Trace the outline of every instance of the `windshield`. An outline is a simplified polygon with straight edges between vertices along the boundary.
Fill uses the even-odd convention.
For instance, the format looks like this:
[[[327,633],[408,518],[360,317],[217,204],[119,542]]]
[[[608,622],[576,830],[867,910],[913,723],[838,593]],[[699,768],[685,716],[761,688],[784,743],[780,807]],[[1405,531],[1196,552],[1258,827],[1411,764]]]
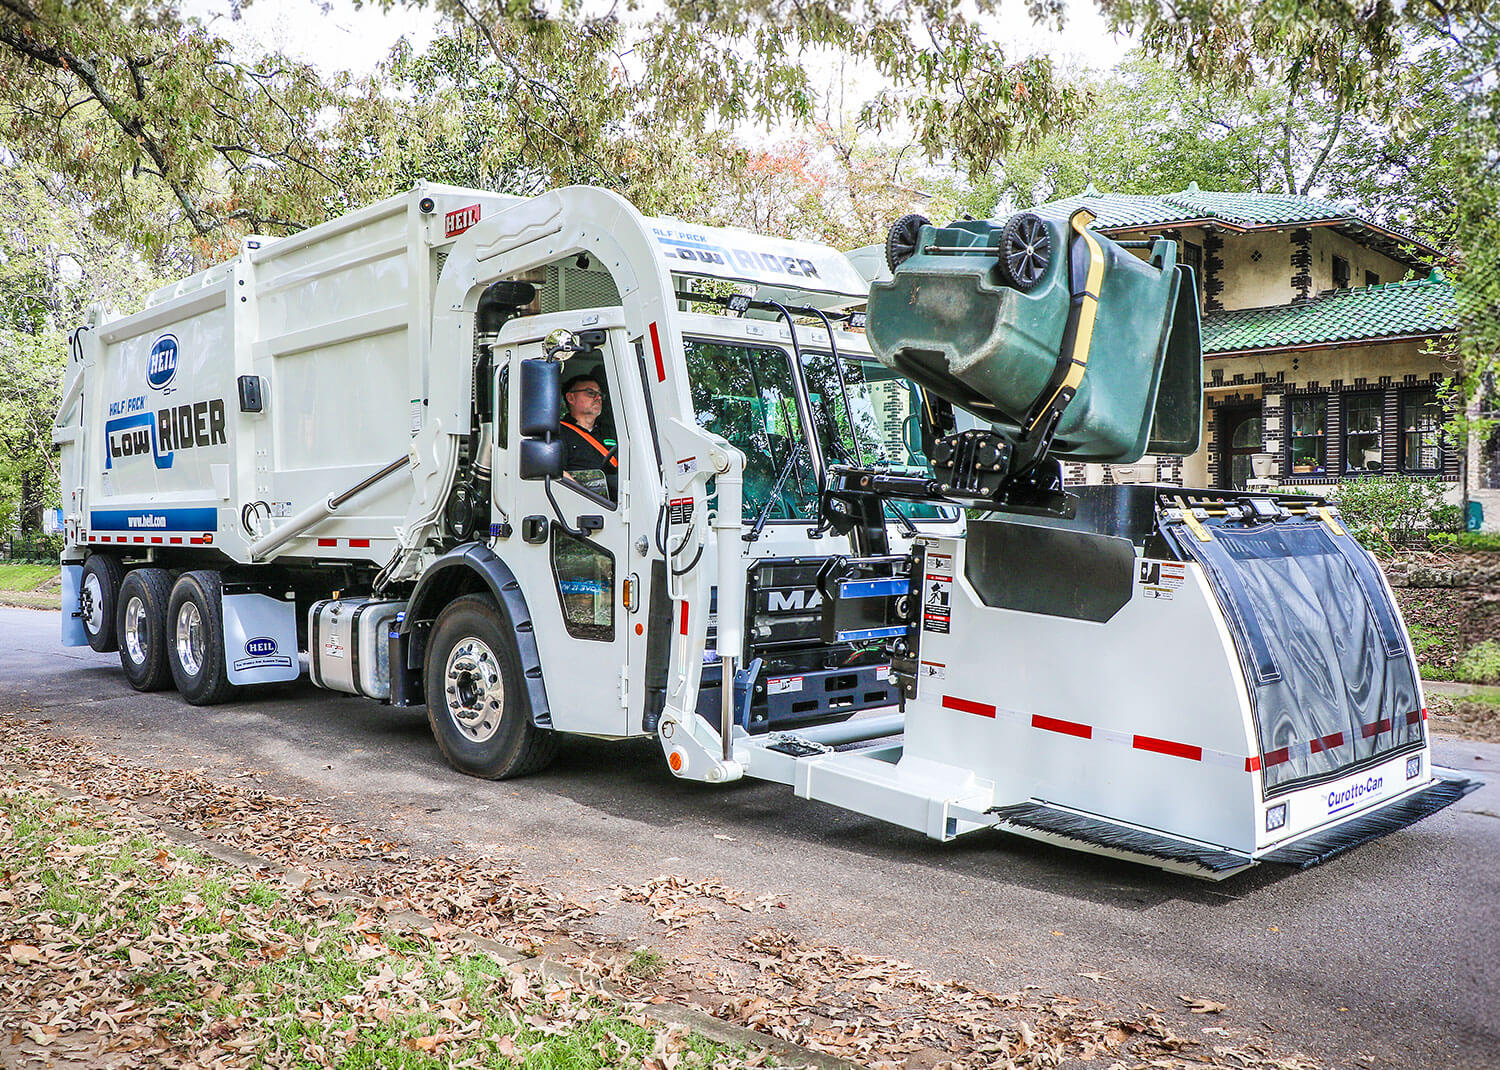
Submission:
[[[744,517],[751,522],[770,501],[769,520],[810,520],[816,516],[816,482],[798,422],[788,354],[778,347],[688,339],[685,344],[694,409],[700,426],[725,438],[745,454]],[[803,361],[819,443],[828,464],[883,465],[902,473],[931,474],[927,459],[920,452],[917,393],[909,381],[872,360],[841,357],[850,403],[845,407],[830,354],[804,351]],[[947,519],[956,514],[952,509],[927,503],[902,502],[900,510],[912,519]]]

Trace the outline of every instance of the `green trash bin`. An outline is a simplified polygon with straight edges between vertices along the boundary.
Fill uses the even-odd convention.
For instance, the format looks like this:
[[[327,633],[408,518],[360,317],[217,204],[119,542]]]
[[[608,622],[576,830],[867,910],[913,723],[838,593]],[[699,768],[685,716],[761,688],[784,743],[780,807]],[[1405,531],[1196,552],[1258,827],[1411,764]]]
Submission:
[[[1146,258],[1087,229],[1093,215],[1082,210],[1066,220],[1023,212],[1007,221],[961,221],[945,227],[898,222],[886,251],[894,266],[892,279],[873,284],[868,304],[867,337],[875,354],[886,364],[1018,440],[1031,432],[1031,423],[1064,381],[1077,383],[1057,421],[1050,453],[1080,462],[1130,463],[1147,453],[1185,455],[1197,451],[1201,437],[1202,369],[1196,289],[1189,269],[1176,263],[1176,244],[1163,238],[1139,245]],[[1092,331],[1082,347],[1066,337],[1072,306],[1092,307]],[[907,248],[899,249],[897,229],[908,224]],[[1085,363],[1068,368],[1080,349]],[[1091,324],[1074,324],[1081,337]]]

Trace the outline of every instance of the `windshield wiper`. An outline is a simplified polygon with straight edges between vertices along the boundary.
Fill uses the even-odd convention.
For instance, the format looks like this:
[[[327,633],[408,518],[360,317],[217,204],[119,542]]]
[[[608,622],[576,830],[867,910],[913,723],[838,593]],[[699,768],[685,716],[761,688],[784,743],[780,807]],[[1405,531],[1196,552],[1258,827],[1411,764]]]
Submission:
[[[764,527],[775,504],[779,500],[783,487],[795,468],[804,451],[805,442],[799,441],[789,455],[778,473],[777,478],[750,531],[743,533],[742,538],[747,543],[756,541],[761,535]]]

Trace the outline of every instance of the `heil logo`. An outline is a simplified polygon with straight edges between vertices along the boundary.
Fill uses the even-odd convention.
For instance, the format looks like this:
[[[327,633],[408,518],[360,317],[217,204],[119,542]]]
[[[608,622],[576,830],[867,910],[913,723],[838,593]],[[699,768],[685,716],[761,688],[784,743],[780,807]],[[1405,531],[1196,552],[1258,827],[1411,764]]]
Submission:
[[[265,657],[277,654],[278,646],[276,641],[269,637],[256,637],[247,641],[245,645],[245,652],[252,657]]]
[[[168,393],[172,392],[171,384],[177,372],[179,348],[177,338],[169,334],[161,337],[154,343],[148,359],[147,382],[152,389]]]

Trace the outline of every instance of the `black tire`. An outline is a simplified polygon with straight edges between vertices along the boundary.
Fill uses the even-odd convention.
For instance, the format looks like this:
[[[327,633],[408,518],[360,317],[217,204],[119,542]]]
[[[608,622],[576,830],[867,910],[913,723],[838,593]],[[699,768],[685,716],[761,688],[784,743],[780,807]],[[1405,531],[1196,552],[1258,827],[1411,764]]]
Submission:
[[[460,772],[487,779],[505,779],[534,773],[554,760],[558,744],[556,732],[534,725],[512,629],[490,596],[467,595],[449,604],[438,616],[428,642],[424,676],[429,722],[436,742],[447,761]]]
[[[1008,286],[1023,292],[1031,291],[1046,274],[1052,258],[1052,241],[1046,225],[1040,217],[1029,211],[1014,214],[1008,221],[1002,231],[998,253],[998,264],[1002,281]]]
[[[128,572],[120,588],[115,626],[121,663],[126,679],[135,690],[143,692],[157,691],[172,686],[173,680],[167,657],[168,639],[167,628],[168,610],[173,584],[169,571],[157,568],[140,568]]]
[[[885,248],[886,262],[893,273],[899,265],[917,252],[921,227],[931,224],[927,218],[919,214],[909,214],[900,218],[889,228]]]
[[[183,573],[172,588],[166,617],[167,653],[172,677],[179,691],[190,704],[200,706],[217,704],[229,698],[236,690],[228,680],[224,649],[222,614],[222,582],[218,571],[200,570]]]
[[[94,553],[85,560],[79,591],[79,610],[86,638],[90,647],[97,652],[106,653],[116,651],[118,640],[116,611],[124,570],[117,558],[107,553]]]

